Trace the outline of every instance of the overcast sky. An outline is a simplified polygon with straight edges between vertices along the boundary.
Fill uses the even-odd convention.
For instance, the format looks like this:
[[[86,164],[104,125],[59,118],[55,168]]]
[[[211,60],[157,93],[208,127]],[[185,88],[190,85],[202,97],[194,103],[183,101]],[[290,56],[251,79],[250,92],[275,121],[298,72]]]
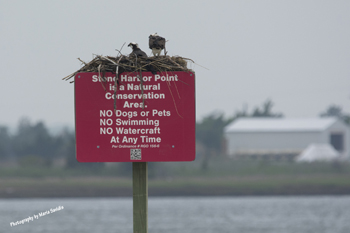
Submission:
[[[324,1],[318,0],[282,1],[278,0],[240,1],[192,1],[188,0],[174,1],[85,1],[81,0],[55,1],[0,0],[0,68],[1,72],[0,85],[0,124],[15,124],[25,115],[35,122],[43,119],[48,125],[61,124],[74,125],[74,85],[61,80],[81,67],[78,57],[89,62],[95,54],[115,56],[122,44],[136,41],[144,51],[150,54],[148,47],[148,36],[155,32],[169,40],[167,44],[168,55],[178,55],[192,59],[209,70],[196,65],[190,67],[196,71],[196,102],[197,120],[214,111],[222,111],[227,116],[232,116],[236,110],[247,106],[250,111],[270,98],[274,103],[274,111],[283,113],[287,117],[316,117],[330,105],[335,104],[341,106],[344,112],[350,113],[350,1]],[[131,53],[130,47],[124,47],[122,54]]]

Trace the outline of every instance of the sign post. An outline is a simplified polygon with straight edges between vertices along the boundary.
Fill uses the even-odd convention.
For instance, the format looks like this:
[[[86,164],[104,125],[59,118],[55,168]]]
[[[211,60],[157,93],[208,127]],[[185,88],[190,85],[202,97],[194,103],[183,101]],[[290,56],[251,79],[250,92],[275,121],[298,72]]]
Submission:
[[[148,231],[148,162],[133,162],[133,225],[134,233],[147,233]]]
[[[133,162],[133,203],[134,233],[147,233],[147,212],[148,186],[147,179],[148,173],[147,162],[193,161],[195,157],[195,76],[193,72],[173,71],[168,72],[159,72],[154,75],[149,72],[135,73],[122,73],[117,81],[114,73],[105,73],[103,78],[99,73],[78,73],[75,77],[75,105],[76,127],[76,154],[78,162]]]

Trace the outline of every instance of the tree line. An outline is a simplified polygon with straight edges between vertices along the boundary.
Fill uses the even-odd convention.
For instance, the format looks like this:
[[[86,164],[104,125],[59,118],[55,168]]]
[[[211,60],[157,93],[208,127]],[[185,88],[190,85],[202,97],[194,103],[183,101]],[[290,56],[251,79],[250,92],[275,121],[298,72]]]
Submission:
[[[18,126],[14,135],[10,134],[8,127],[4,126],[0,126],[0,161],[13,161],[22,166],[28,167],[32,166],[39,167],[48,167],[52,166],[55,159],[64,159],[66,168],[86,167],[89,168],[98,168],[103,166],[103,164],[93,163],[79,163],[76,161],[75,150],[75,132],[67,128],[62,129],[58,134],[54,134],[50,133],[44,122],[40,121],[36,123],[31,122],[28,118],[22,118],[19,122]]]
[[[44,122],[40,121],[36,123],[31,122],[28,118],[22,118],[19,122],[16,132],[11,135],[7,126],[0,126],[0,160],[17,161],[25,166],[35,163],[36,165],[51,166],[56,157],[65,159],[67,168],[85,167],[92,168],[98,168],[104,165],[100,163],[77,163],[75,156],[75,135],[74,130],[64,129],[59,133],[54,135],[50,133]],[[223,155],[225,151],[224,127],[241,117],[283,117],[282,113],[272,111],[273,103],[271,100],[266,100],[262,105],[256,107],[250,112],[244,108],[235,112],[232,116],[225,118],[223,113],[212,113],[206,116],[201,120],[196,123],[196,133],[197,155],[202,158],[204,169],[209,157]],[[325,111],[320,113],[320,117],[333,116],[338,117],[348,124],[350,124],[350,115],[343,113],[342,108],[336,105],[331,105]]]

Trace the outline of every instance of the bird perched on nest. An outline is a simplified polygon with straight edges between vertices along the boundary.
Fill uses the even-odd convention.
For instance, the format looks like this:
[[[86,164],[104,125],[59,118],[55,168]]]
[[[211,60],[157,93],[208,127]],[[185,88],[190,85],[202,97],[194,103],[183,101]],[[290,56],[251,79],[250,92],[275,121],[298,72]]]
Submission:
[[[132,56],[136,56],[136,58],[145,58],[146,62],[148,63],[145,68],[149,71],[153,73],[151,74],[156,74],[157,72],[153,66],[154,65],[148,64],[151,63],[151,62],[148,57],[146,53],[140,49],[137,43],[133,42],[132,42],[127,46],[132,48],[132,51],[129,56],[134,57]]]
[[[165,38],[164,38],[160,36],[156,33],[155,33],[149,36],[149,48],[152,49],[152,52],[154,56],[159,56],[162,50],[165,49],[165,45],[166,41]],[[165,54],[166,56],[166,51]]]
[[[130,44],[127,46],[132,48],[132,54],[131,52],[130,56],[134,56],[139,57],[146,58],[148,57],[146,53],[140,49],[137,43],[133,42],[130,42],[132,43],[128,43]]]

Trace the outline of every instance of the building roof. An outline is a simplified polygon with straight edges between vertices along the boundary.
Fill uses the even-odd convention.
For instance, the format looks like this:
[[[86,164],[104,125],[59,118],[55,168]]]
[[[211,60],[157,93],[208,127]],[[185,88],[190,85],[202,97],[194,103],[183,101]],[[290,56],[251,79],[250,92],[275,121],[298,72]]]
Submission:
[[[236,132],[289,132],[322,131],[326,129],[336,122],[338,118],[263,118],[257,117],[259,118],[240,118],[232,123],[225,127],[225,133]]]

